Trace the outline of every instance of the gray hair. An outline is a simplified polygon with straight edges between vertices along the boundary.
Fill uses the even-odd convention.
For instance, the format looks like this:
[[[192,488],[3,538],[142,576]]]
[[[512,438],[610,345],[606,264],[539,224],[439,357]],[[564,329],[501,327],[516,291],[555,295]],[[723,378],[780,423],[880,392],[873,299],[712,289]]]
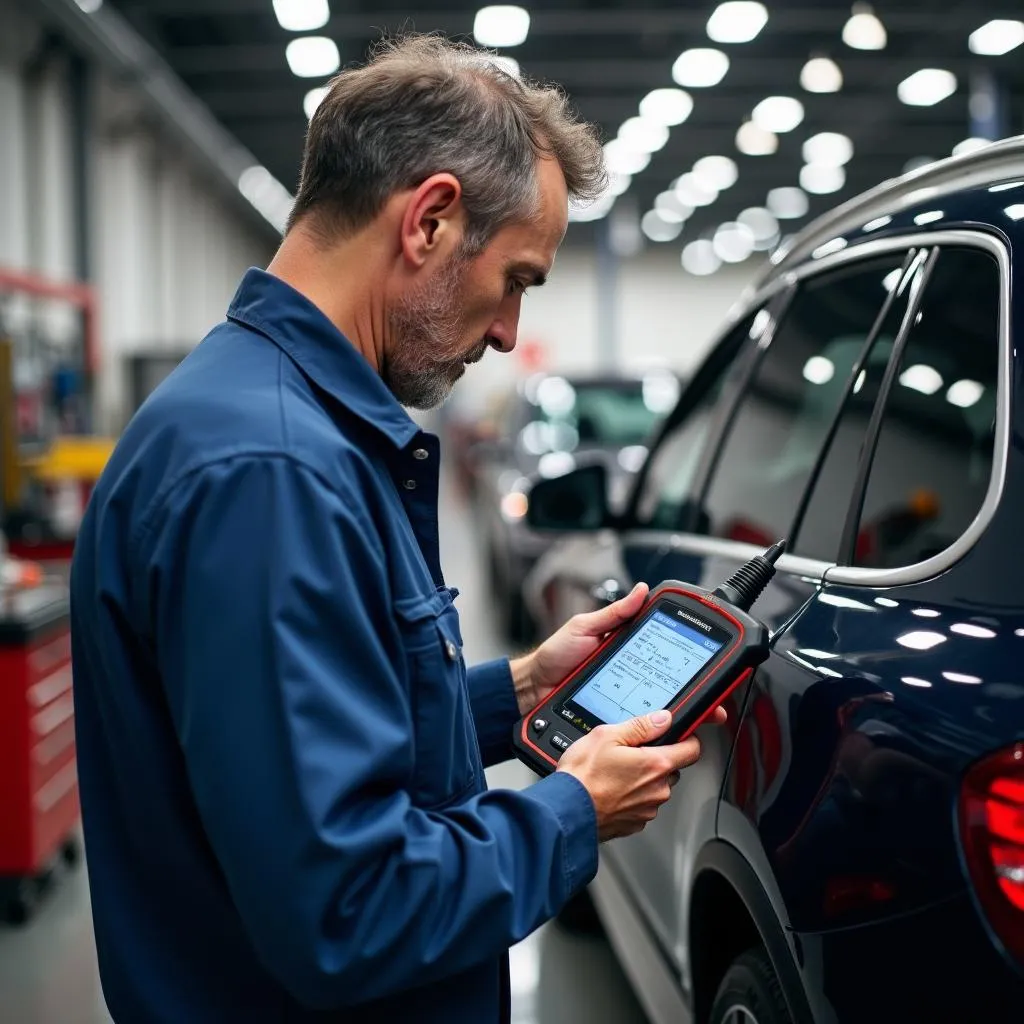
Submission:
[[[584,201],[598,198],[607,183],[603,155],[595,128],[576,119],[562,90],[530,83],[507,73],[489,53],[433,35],[415,35],[377,45],[365,66],[347,69],[335,76],[308,126],[299,190],[288,224],[288,230],[303,219],[325,243],[368,225],[395,191],[413,188],[434,173],[449,172],[459,180],[468,220],[467,247],[478,250],[505,224],[531,217],[537,202],[536,160],[541,156],[554,157],[562,169],[571,199]]]

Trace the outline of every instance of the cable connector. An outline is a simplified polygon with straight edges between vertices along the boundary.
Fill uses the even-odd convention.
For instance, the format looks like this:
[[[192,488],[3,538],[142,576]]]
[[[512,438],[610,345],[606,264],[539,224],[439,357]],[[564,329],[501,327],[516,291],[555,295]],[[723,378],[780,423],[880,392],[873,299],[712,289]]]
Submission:
[[[749,611],[753,604],[761,595],[775,574],[775,564],[786,547],[786,540],[781,540],[774,544],[762,555],[757,555],[743,566],[726,581],[713,591],[714,595],[745,612]]]

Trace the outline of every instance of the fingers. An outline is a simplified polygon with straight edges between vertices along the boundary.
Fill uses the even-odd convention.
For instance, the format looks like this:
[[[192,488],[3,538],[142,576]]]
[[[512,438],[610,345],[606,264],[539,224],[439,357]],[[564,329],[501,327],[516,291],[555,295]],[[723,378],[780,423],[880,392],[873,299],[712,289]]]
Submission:
[[[715,724],[722,725],[726,723],[728,719],[727,713],[724,707],[719,706],[715,709],[712,720]]]
[[[638,583],[628,595],[613,603],[596,611],[577,616],[575,625],[578,632],[586,636],[602,636],[629,620],[639,612],[648,594],[648,586],[644,583]]]
[[[700,741],[696,736],[692,736],[682,742],[658,748],[659,752],[666,757],[670,771],[678,771],[691,765],[699,759],[701,750]]]
[[[629,746],[639,746],[652,741],[662,735],[667,729],[671,722],[671,713],[663,710],[654,712],[648,715],[638,716],[611,728],[615,730],[619,742]]]

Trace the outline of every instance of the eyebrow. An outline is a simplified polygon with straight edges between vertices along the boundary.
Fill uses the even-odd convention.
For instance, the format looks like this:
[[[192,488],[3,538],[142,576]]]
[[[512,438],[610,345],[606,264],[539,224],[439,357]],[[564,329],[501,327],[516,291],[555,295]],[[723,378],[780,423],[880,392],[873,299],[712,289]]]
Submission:
[[[531,263],[514,263],[507,268],[506,272],[507,276],[525,276],[530,278],[530,287],[542,287],[547,281],[547,276],[546,272],[537,266]]]

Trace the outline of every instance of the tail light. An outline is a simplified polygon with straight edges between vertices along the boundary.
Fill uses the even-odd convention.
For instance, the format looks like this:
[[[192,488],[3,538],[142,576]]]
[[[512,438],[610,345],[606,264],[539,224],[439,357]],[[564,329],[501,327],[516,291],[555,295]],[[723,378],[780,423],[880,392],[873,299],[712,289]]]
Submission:
[[[1007,950],[1020,962],[1024,964],[1024,742],[987,758],[972,767],[965,779],[961,790],[959,820],[966,863],[980,904],[991,927]]]

